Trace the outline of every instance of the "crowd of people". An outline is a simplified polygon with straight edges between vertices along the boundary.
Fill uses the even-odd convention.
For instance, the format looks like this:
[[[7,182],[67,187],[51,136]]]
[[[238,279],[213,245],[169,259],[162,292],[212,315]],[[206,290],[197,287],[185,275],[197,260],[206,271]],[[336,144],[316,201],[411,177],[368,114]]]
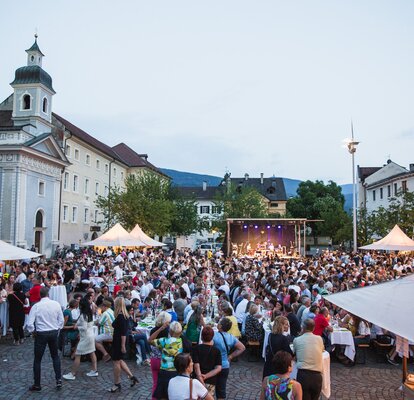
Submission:
[[[230,367],[251,343],[259,343],[266,355],[263,370],[261,399],[319,399],[322,385],[322,354],[324,350],[331,351],[346,365],[350,364],[339,347],[333,349],[328,338],[334,324],[350,328],[356,343],[368,343],[373,334],[384,335],[381,329],[327,302],[323,295],[397,279],[413,272],[414,261],[412,257],[387,254],[351,254],[329,251],[312,258],[286,259],[267,257],[224,257],[221,252],[206,256],[195,253],[175,251],[166,254],[160,250],[133,251],[106,249],[101,251],[85,248],[77,254],[70,252],[55,260],[38,259],[4,267],[0,277],[0,303],[8,302],[9,325],[13,332],[14,345],[19,346],[25,339],[24,329],[34,334],[34,383],[29,389],[41,391],[40,364],[47,344],[52,356],[57,388],[62,387],[62,379],[73,381],[78,376],[81,359],[86,357],[92,364],[87,376],[91,378],[99,376],[99,363],[113,361],[114,383],[108,390],[113,393],[121,390],[121,372],[126,374],[132,387],[140,381],[139,372],[132,372],[125,361],[132,351],[142,364],[152,369],[153,399],[225,399]],[[69,304],[65,310],[48,296],[50,287],[64,285]],[[59,353],[68,343],[73,361],[70,371],[61,371]],[[152,316],[153,326],[148,333],[139,327],[139,323]],[[294,358],[297,369],[296,381],[290,377]],[[271,332],[265,344],[265,324],[269,324]],[[395,362],[395,354],[391,353],[388,360]]]

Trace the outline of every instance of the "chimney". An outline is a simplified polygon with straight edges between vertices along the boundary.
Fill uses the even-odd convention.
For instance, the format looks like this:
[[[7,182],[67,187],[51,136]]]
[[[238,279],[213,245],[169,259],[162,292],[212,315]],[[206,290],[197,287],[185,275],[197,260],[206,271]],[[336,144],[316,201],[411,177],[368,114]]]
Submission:
[[[245,181],[247,181],[249,178],[249,174],[246,173],[244,176]]]
[[[202,188],[203,186],[203,191],[206,191],[207,187],[207,181],[203,181]]]
[[[410,172],[414,172],[414,163],[410,163],[412,164],[409,164],[409,170]]]
[[[264,182],[264,173],[261,173],[260,176],[260,182],[263,186]]]

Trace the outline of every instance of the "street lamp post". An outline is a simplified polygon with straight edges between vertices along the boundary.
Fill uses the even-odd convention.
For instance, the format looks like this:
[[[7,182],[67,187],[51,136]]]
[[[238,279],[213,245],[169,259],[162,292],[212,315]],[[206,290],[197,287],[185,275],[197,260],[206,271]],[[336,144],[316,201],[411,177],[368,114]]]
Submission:
[[[352,186],[353,190],[353,252],[356,253],[357,251],[357,212],[356,185],[355,162],[355,154],[357,145],[360,143],[354,139],[353,125],[351,122],[351,126],[352,138],[350,139],[346,139],[346,142],[348,150],[351,155],[352,159],[352,172],[353,182]]]

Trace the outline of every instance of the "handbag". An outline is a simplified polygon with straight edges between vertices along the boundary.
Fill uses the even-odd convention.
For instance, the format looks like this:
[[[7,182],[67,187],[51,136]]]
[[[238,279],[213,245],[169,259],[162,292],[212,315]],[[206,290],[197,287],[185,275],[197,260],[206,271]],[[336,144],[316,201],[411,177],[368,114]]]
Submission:
[[[15,294],[14,292],[13,295],[22,305],[23,306],[24,314],[29,314],[30,312],[31,307],[28,305],[27,305],[20,300]]]

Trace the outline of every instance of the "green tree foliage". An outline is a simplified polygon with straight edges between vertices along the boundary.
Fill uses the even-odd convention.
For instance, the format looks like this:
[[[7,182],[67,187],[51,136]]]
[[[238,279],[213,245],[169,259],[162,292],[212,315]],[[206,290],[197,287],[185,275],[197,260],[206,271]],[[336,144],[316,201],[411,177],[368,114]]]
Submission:
[[[222,185],[222,190],[218,192],[214,201],[215,205],[221,210],[223,211],[222,215],[219,215],[213,223],[213,229],[223,233],[226,229],[226,218],[264,218],[268,216],[267,201],[255,188],[247,186],[238,186],[231,184]]]
[[[297,196],[288,200],[287,205],[287,212],[288,216],[295,218],[320,219],[325,221],[314,223],[310,223],[312,230],[312,235],[316,237],[321,235],[331,237],[334,243],[341,243],[348,240],[352,237],[352,222],[350,217],[344,210],[344,205],[345,201],[341,187],[334,182],[330,180],[326,186],[323,181],[306,181],[301,182],[297,190]]]
[[[179,192],[175,189],[171,187],[170,194],[170,198],[173,202],[174,206],[174,211],[169,232],[171,234],[179,236],[182,235],[186,236],[191,234],[200,229],[201,222],[198,216],[197,209],[197,203],[194,197],[186,199],[181,196]]]
[[[125,188],[123,189],[117,186],[112,188],[108,197],[99,196],[96,202],[97,207],[100,209],[108,225],[111,226],[116,222],[121,223],[128,231],[138,223],[144,231],[151,236],[156,235],[163,236],[169,233],[182,234],[189,234],[193,232],[198,228],[197,221],[197,216],[194,200],[186,200],[180,197],[177,191],[172,190],[169,182],[157,175],[152,173],[146,173],[138,176],[134,175],[129,175],[125,181]]]
[[[412,237],[414,224],[414,193],[410,192],[402,192],[390,199],[390,203],[388,208],[380,207],[370,213],[368,213],[366,209],[359,210],[358,217],[358,239],[361,244],[366,244],[371,243],[373,238],[384,237],[397,223],[408,236]]]

